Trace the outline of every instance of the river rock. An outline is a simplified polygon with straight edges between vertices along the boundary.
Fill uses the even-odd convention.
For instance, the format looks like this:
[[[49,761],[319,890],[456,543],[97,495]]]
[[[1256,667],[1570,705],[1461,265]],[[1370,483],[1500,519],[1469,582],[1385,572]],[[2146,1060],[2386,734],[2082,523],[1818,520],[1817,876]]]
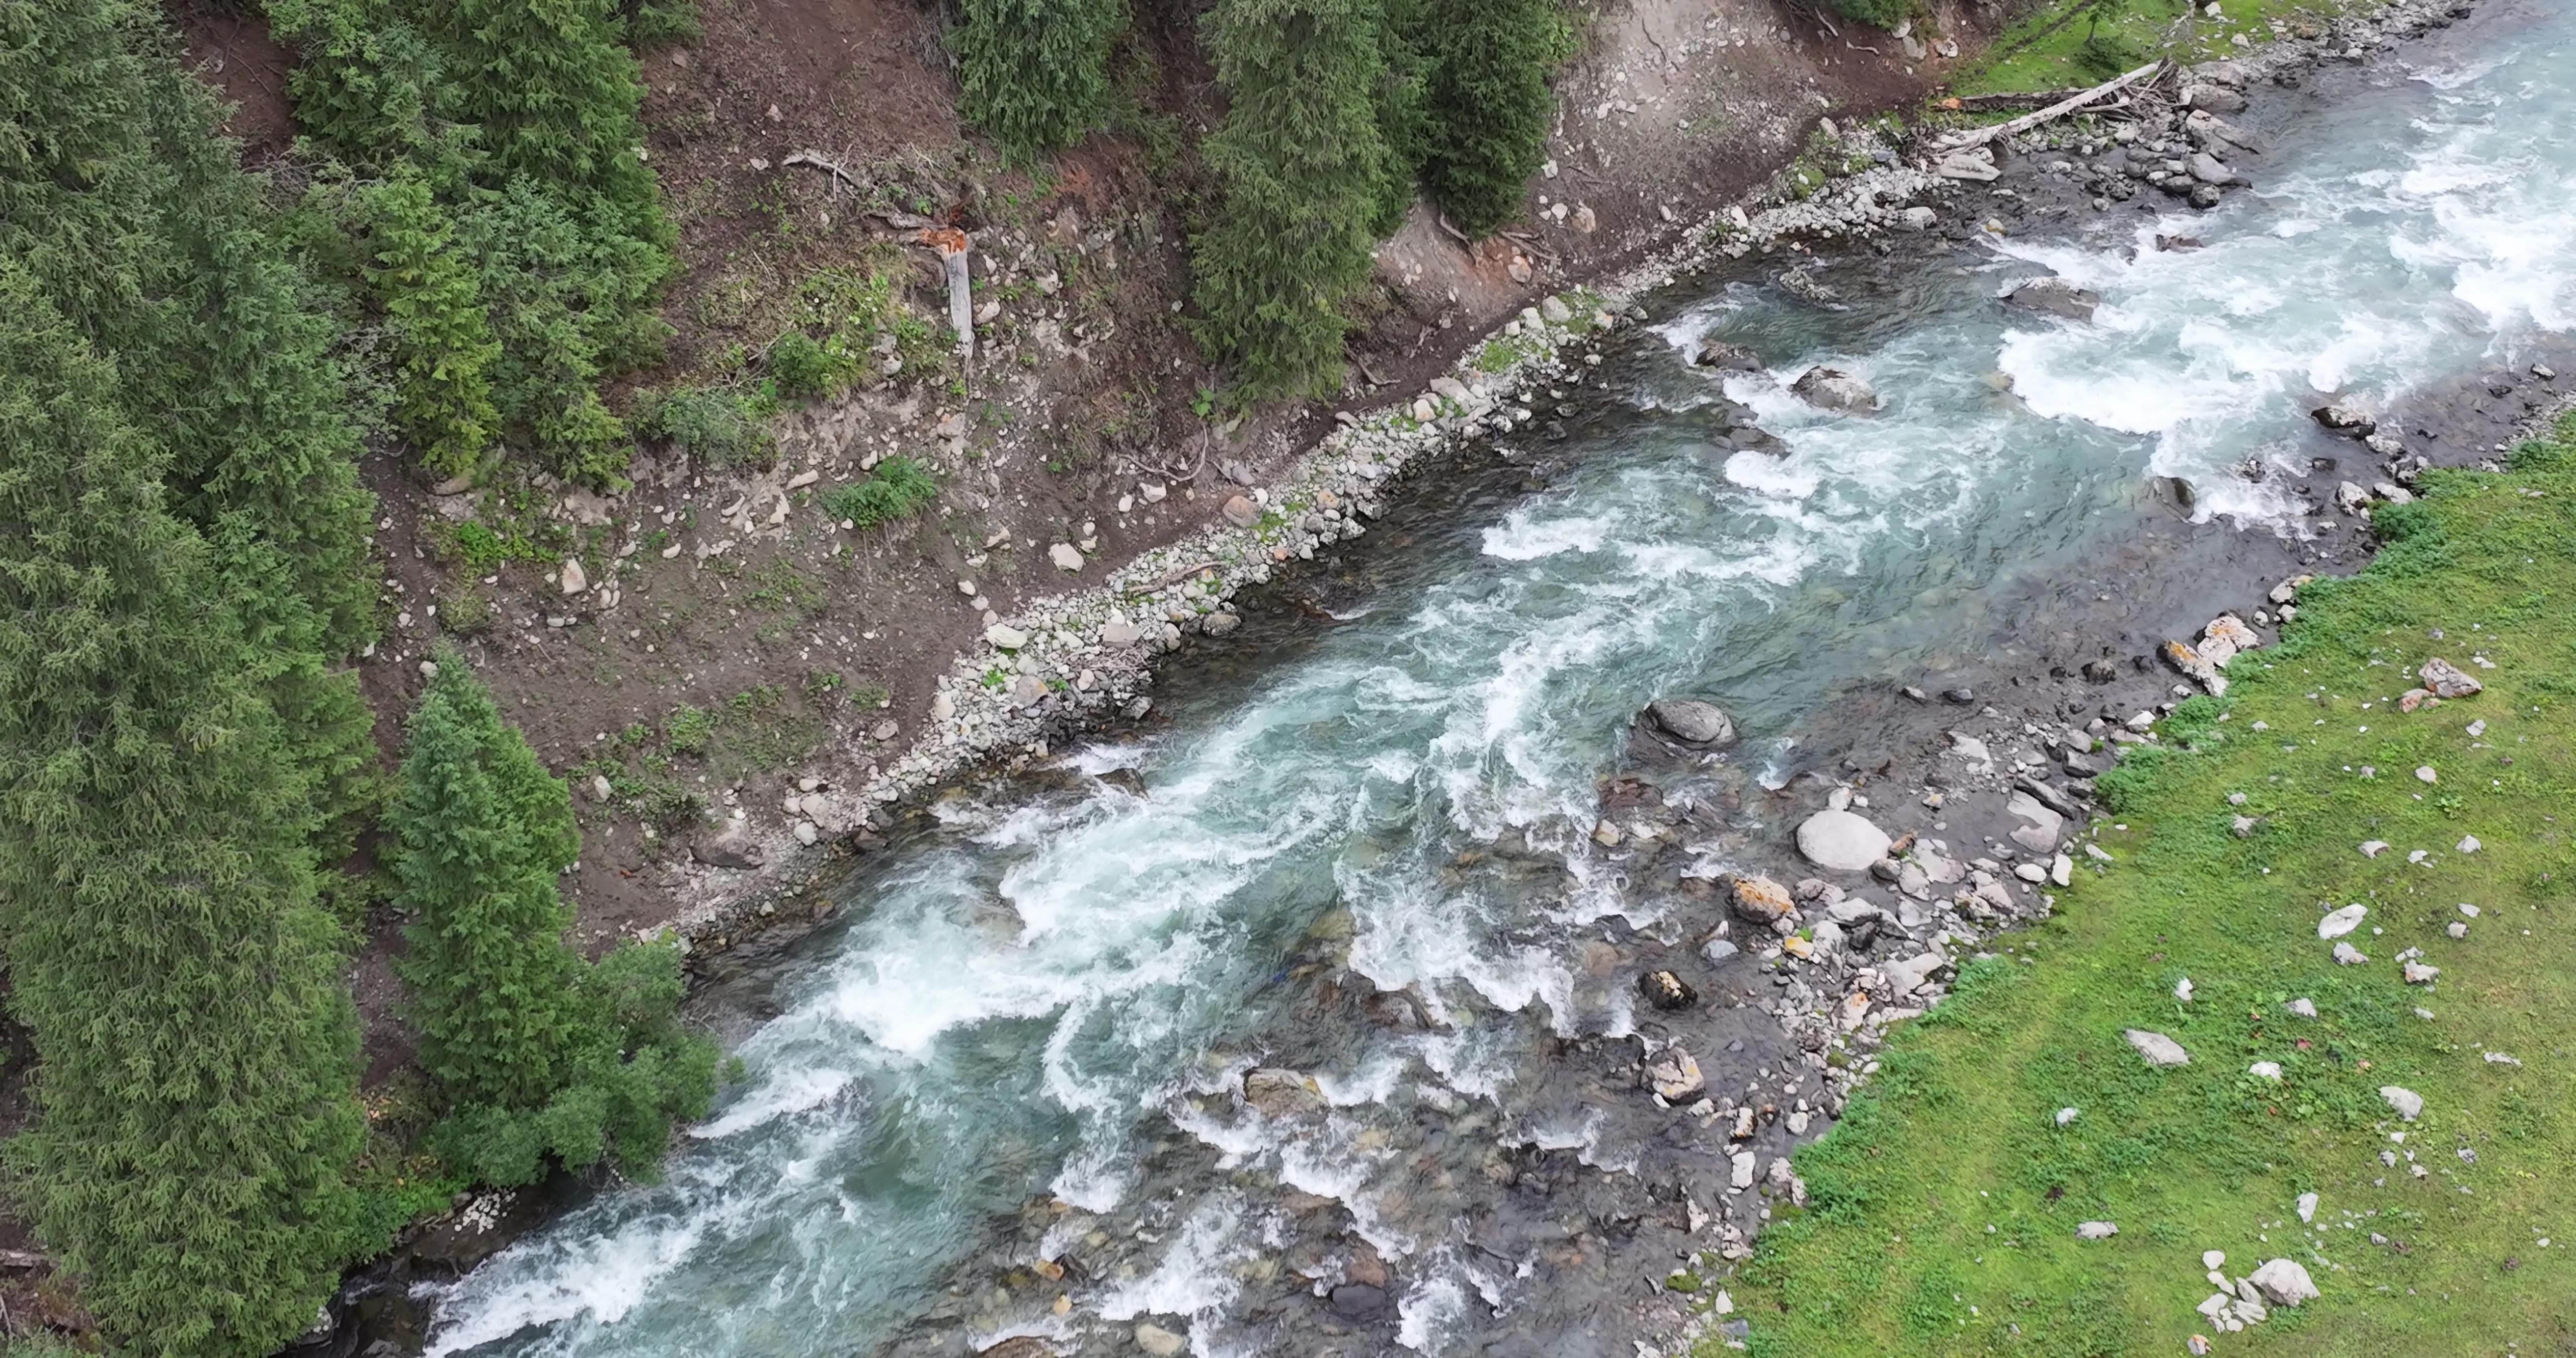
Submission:
[[[1794,902],[1788,890],[1768,877],[1735,877],[1729,881],[1730,904],[1737,915],[1751,922],[1768,925],[1786,918],[1794,911]]]
[[[2009,836],[2014,842],[2035,853],[2054,853],[2064,833],[2065,818],[2058,812],[2044,805],[2026,791],[2016,790],[2006,804],[2007,814],[2025,823],[2012,828]]]
[[[1812,405],[1825,409],[1867,414],[1880,410],[1882,402],[1874,390],[1864,379],[1843,370],[1821,365],[1810,369],[1792,384],[1791,391]]]
[[[588,587],[587,579],[581,563],[576,559],[566,559],[563,563],[559,575],[560,589],[565,596],[582,594]]]
[[[2306,1300],[2318,1298],[2321,1294],[2303,1265],[2286,1258],[2274,1258],[2259,1266],[2247,1279],[2272,1305],[2296,1307]]]
[[[1658,970],[1640,974],[1637,983],[1638,992],[1659,1010],[1676,1011],[1687,1009],[1696,1004],[1698,998],[1694,989],[1669,970]]]
[[[1238,527],[1250,528],[1260,521],[1261,509],[1247,496],[1237,495],[1228,499],[1221,508],[1222,515],[1230,523]]]
[[[2188,1065],[2190,1057],[2177,1041],[2164,1034],[2140,1029],[2127,1029],[2122,1036],[2152,1065],[2166,1067]]]
[[[1388,1297],[1385,1289],[1366,1283],[1350,1282],[1333,1286],[1328,1296],[1330,1306],[1341,1317],[1351,1320],[1363,1320],[1382,1314],[1387,1307]]]
[[[980,1351],[976,1358],[1058,1358],[1057,1351],[1035,1336],[1013,1336]]]
[[[1948,958],[1937,949],[1909,958],[1890,962],[1879,968],[1885,980],[1885,998],[1896,999],[1908,996],[1919,990],[1932,974],[1948,964]]]
[[[1330,1105],[1313,1076],[1288,1068],[1256,1067],[1245,1072],[1242,1083],[1245,1102],[1270,1117],[1287,1117],[1321,1112]]]
[[[691,846],[692,856],[707,866],[740,870],[756,869],[764,863],[764,854],[745,820],[730,820],[714,833],[700,836]]]
[[[1810,863],[1830,870],[1856,873],[1869,871],[1871,865],[1886,856],[1892,842],[1888,835],[1864,817],[1846,810],[1826,810],[1812,815],[1799,825],[1795,833],[1797,849]]]
[[[1661,1049],[1648,1057],[1644,1065],[1644,1072],[1650,1088],[1669,1103],[1681,1104],[1704,1092],[1706,1084],[1702,1071],[1692,1054],[1677,1044]]]
[[[2329,430],[2359,439],[2377,430],[2376,418],[2360,405],[2339,401],[2311,409],[2312,420]]]
[[[1715,704],[1697,699],[1662,699],[1650,704],[1646,712],[1662,730],[1685,743],[1715,747],[1733,743],[1737,733],[1731,717]]]
[[[2045,277],[2024,282],[2004,298],[2008,304],[2025,309],[2075,320],[2088,321],[2093,318],[2100,299],[2097,294],[2058,277]]]
[[[1152,1358],[1177,1358],[1187,1350],[1187,1341],[1183,1336],[1149,1322],[1143,1322],[1134,1327],[1133,1337],[1138,1348]]]
[[[2242,113],[2249,105],[2245,94],[2220,84],[2203,82],[2186,86],[2182,92],[2182,103],[2191,108],[2206,109],[2219,114]]]
[[[2213,186],[2223,186],[2239,182],[2243,176],[2206,151],[2194,153],[2186,162],[2189,173],[2200,183]]]
[[[1728,371],[1761,372],[1765,370],[1765,365],[1759,355],[1747,346],[1704,337],[1693,357],[1693,361],[1699,366]]]

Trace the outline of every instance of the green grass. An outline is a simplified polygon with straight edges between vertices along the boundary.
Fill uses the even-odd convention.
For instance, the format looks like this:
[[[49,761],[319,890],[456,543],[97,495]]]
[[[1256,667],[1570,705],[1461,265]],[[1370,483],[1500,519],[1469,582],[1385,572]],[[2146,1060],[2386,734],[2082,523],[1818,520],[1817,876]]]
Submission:
[[[861,481],[834,486],[822,498],[826,513],[861,530],[912,517],[936,498],[939,486],[935,475],[912,459],[901,457],[884,458],[870,475]]]
[[[2195,15],[2180,44],[2169,49],[2165,42],[2187,10],[2182,0],[2132,0],[2125,13],[2098,25],[2104,56],[2085,51],[2092,24],[2080,16],[2062,24],[2069,14],[2084,8],[2083,0],[2050,0],[2010,27],[1953,85],[1953,93],[1968,95],[2090,86],[2161,54],[2183,61],[2205,60],[2240,52],[2228,39],[2243,32],[2258,44],[2271,36],[2269,21],[2325,23],[2340,15],[2377,9],[2384,0],[2222,0],[2220,20]],[[2129,59],[2125,65],[2105,65],[2107,56]]]
[[[2237,659],[2225,703],[2197,699],[2166,724],[2159,752],[2103,779],[2116,808],[2095,826],[2114,863],[2080,872],[2048,923],[1999,940],[1928,1017],[1898,1030],[1840,1124],[1795,1158],[1812,1196],[1805,1212],[1784,1205],[1730,1286],[1756,1354],[2180,1354],[2196,1332],[2230,1355],[2569,1354],[2576,1346],[2576,895],[2576,753],[2576,417],[2553,445],[2529,445],[2506,474],[2430,474],[2422,503],[2379,510],[2387,546],[2361,576],[2309,585],[2281,644]],[[2302,1261],[2325,1295],[2239,1334],[2218,1334],[2192,1310],[2209,1292],[2199,1253],[2224,1249],[2232,1277],[2275,1255]],[[2404,715],[2393,708],[2408,666],[2440,654],[2484,680],[2485,693]],[[2362,966],[2336,967],[2313,928],[2324,904],[2367,903]],[[2151,1070],[2121,1040],[2131,1026],[2169,1033],[2193,1055],[2186,1068]],[[2430,989],[2401,984],[2395,954],[2414,945],[2442,972]],[[2376,1091],[2394,1083],[2424,1096],[2421,1121],[2399,1123]],[[2301,1191],[2322,1194],[2317,1233],[2301,1229],[2292,1206]],[[2444,936],[2462,901],[2482,908],[2463,941]],[[2115,1239],[2076,1241],[2077,1222],[2116,1222]],[[2258,1059],[2282,1064],[2278,1085],[2244,1073]],[[2310,996],[2322,1017],[2300,1020],[2281,1005]],[[2237,812],[2263,818],[2250,838],[2230,833]],[[2374,860],[2357,851],[2370,838],[2395,846]]]

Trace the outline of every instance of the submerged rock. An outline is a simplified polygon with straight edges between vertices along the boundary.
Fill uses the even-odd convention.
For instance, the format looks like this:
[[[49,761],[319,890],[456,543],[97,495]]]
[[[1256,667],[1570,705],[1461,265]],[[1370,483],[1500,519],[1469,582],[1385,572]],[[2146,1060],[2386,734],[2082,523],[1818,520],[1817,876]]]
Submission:
[[[1756,372],[1765,371],[1765,365],[1757,352],[1744,345],[1704,337],[1693,356],[1695,365],[1727,371]]]
[[[1268,1116],[1276,1118],[1322,1112],[1329,1104],[1315,1079],[1306,1073],[1284,1068],[1256,1067],[1246,1072],[1241,1083],[1246,1103]]]
[[[2019,308],[2081,321],[2092,320],[2100,300],[2098,294],[2079,287],[2067,280],[2051,276],[2032,280],[2019,285],[2004,298],[2008,304]]]

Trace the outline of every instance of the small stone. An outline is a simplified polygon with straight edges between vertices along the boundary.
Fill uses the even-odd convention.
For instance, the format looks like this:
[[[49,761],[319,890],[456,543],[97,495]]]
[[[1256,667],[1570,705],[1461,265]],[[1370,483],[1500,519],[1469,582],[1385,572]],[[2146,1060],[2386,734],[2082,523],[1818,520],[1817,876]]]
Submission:
[[[1669,970],[1656,970],[1639,975],[1637,986],[1640,994],[1659,1010],[1672,1011],[1686,1010],[1696,1004],[1698,998],[1694,989]]]
[[[2055,1124],[2060,1127],[2068,1126],[2081,1115],[2078,1109],[2070,1106],[2059,1109],[2053,1116]]]
[[[2122,1036],[2152,1065],[2166,1067],[2187,1065],[2190,1059],[2186,1051],[2173,1039],[2166,1035],[2146,1030],[2127,1029]]]
[[[2438,977],[2440,971],[2439,967],[2416,961],[2408,961],[2401,965],[2401,977],[2406,984],[2428,984]]]
[[[595,801],[604,802],[608,801],[614,792],[609,779],[604,775],[595,775],[591,781],[591,793]]]
[[[2410,1121],[2416,1120],[2423,1108],[2423,1100],[2419,1094],[2402,1087],[2392,1085],[2379,1087],[2378,1093],[2403,1120]]]
[[[2073,1230],[2076,1238],[2086,1240],[2098,1240],[2111,1238],[2118,1234],[2118,1227],[2112,1221],[2084,1221]]]
[[[1219,611],[1207,615],[1200,625],[1204,634],[1211,637],[1221,637],[1229,634],[1238,629],[1241,623],[1240,615],[1229,611]]]
[[[2466,835],[2455,846],[2457,852],[2464,854],[2472,854],[2478,852],[2484,845],[2473,835]]]
[[[1734,1152],[1730,1157],[1730,1185],[1737,1190],[1750,1188],[1755,1181],[1758,1159],[1752,1151]]]
[[[2365,857],[2374,858],[2390,847],[2385,841],[2369,840],[2359,844],[2359,850]]]
[[[1816,866],[1834,871],[1857,873],[1867,871],[1871,865],[1885,856],[1892,842],[1889,836],[1866,818],[1846,810],[1829,810],[1815,813],[1799,825],[1794,835],[1799,853]]]
[[[567,559],[561,567],[559,578],[561,592],[566,596],[578,595],[589,588],[585,573],[578,559]]]
[[[2288,1002],[2284,1007],[2290,1013],[2295,1016],[2311,1019],[2318,1017],[2318,1012],[2312,1000],[2306,997],[2299,997]]]
[[[2300,1220],[2304,1223],[2312,1221],[2320,1200],[2320,1195],[2313,1191],[2301,1193],[2296,1202],[2296,1210]]]
[[[1055,543],[1049,549],[1050,562],[1060,571],[1077,572],[1084,568],[1086,561],[1081,552],[1070,543]]]
[[[984,635],[988,643],[1002,650],[1017,650],[1027,646],[1030,636],[1020,629],[1004,624],[997,623],[987,628]]]
[[[1223,517],[1230,523],[1241,528],[1250,528],[1259,522],[1261,515],[1259,507],[1247,496],[1237,495],[1228,499],[1222,507]]]
[[[1767,877],[1738,877],[1731,882],[1730,893],[1732,908],[1737,915],[1751,922],[1765,924],[1786,918],[1794,909],[1794,901],[1785,887]]]
[[[800,844],[811,847],[816,844],[820,837],[819,827],[811,821],[799,820],[792,826],[792,834]]]
[[[2257,1061],[2248,1066],[2248,1074],[2258,1078],[2278,1082],[2283,1078],[2281,1066],[2275,1061]]]
[[[2429,766],[2419,766],[2415,771],[2415,775],[2418,780],[2429,785],[2437,782],[2437,774],[2435,768]]]
[[[2480,682],[2446,660],[2437,657],[2429,658],[2418,667],[2418,678],[2434,696],[2449,699],[2465,697],[2479,693],[2483,689]]]
[[[1650,1088],[1669,1103],[1680,1104],[1704,1091],[1706,1083],[1700,1067],[1691,1053],[1676,1044],[1662,1049],[1647,1058],[1644,1069]]]
[[[1675,738],[1691,744],[1717,746],[1732,743],[1736,738],[1736,728],[1730,716],[1716,704],[1696,699],[1661,699],[1648,705],[1647,713],[1659,727]]]
[[[2223,1267],[2227,1256],[2223,1251],[2212,1249],[2203,1252],[2201,1259],[2205,1269],[2216,1270]]]
[[[2368,962],[2368,957],[2348,942],[2337,942],[2334,946],[2332,953],[2333,960],[2339,965],[2358,965]]]

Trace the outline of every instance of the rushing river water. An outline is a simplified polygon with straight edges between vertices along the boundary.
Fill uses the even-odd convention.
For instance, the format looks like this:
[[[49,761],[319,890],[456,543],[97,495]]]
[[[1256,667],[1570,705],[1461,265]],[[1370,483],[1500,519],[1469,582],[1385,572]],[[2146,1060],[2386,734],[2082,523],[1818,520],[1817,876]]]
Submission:
[[[1316,577],[1337,625],[1254,624],[1227,662],[1173,680],[1154,734],[1077,753],[1081,770],[1141,774],[942,806],[943,829],[911,837],[843,889],[852,908],[764,983],[778,1014],[738,1044],[748,1078],[674,1154],[666,1183],[606,1191],[554,1219],[437,1296],[433,1354],[651,1357],[964,1353],[1016,1333],[1131,1353],[1133,1325],[1151,1319],[1208,1355],[1311,1349],[1293,1301],[1382,1262],[1387,1303],[1341,1350],[1475,1354],[1540,1310],[1569,1325],[1564,1229],[1492,1234],[1491,1147],[1564,1151],[1597,1177],[1634,1165],[1636,1133],[1589,1088],[1537,1071],[1550,1045],[1631,1030],[1631,992],[1585,951],[1661,912],[1585,841],[1634,711],[1656,695],[1689,690],[1726,703],[1748,732],[1734,777],[1774,785],[1801,757],[1790,741],[1834,694],[1940,668],[1994,624],[1995,600],[2083,568],[2137,520],[2148,474],[2181,475],[2246,532],[2296,534],[2291,486],[2321,445],[2304,412],[2327,392],[2389,399],[2511,357],[2538,331],[2576,329],[2576,7],[2514,1],[2325,107],[2295,96],[2245,191],[2211,214],[2119,207],[2066,240],[2012,239],[1904,271],[1824,268],[1846,305],[1822,308],[1750,278],[1664,300],[1665,324],[1635,333],[1561,446],[1528,445],[1549,479],[1488,472],[1365,544],[1366,578]],[[1888,402],[1876,419],[1809,410],[1766,377],[1692,368],[1686,354],[1712,328],[1790,375],[1822,359],[1866,375]],[[1241,1103],[1241,1073],[1255,1063],[1313,1070],[1333,1107],[1322,1116],[1271,1118]],[[2050,269],[2102,293],[2090,326],[2007,312],[1993,301],[2006,284]],[[1787,454],[1717,447],[1708,413],[1723,395],[1750,406]],[[2157,252],[2157,233],[2198,235],[2206,249]],[[2251,457],[2280,468],[2257,482],[2230,472]]]

